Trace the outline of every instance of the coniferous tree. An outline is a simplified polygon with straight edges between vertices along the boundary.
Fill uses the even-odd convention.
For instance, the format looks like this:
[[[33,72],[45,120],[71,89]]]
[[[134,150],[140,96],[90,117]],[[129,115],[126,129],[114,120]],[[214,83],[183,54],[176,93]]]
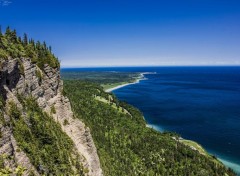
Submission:
[[[47,46],[45,40],[43,43],[43,49],[46,50],[47,50]]]
[[[21,44],[22,42],[22,41],[21,37],[18,37],[18,40]]]
[[[11,32],[11,37],[13,42],[17,43],[17,33],[15,29]]]
[[[24,33],[23,40],[23,45],[26,46],[28,45],[28,38],[26,33]]]
[[[2,36],[2,29],[0,24],[0,36]]]
[[[8,36],[10,36],[11,32],[9,25],[6,29],[5,35]]]
[[[0,27],[0,48],[3,48],[2,39],[3,36],[1,26]]]
[[[36,63],[39,67],[41,69],[43,68],[45,64],[47,64],[51,67],[55,68],[60,66],[58,59],[50,52],[46,42],[41,43],[39,40],[36,44],[33,39],[28,40],[28,38],[27,34],[24,34],[23,38],[17,36],[17,34],[16,30],[11,30],[9,26],[6,29],[5,34],[2,34],[1,29],[0,30],[0,58],[6,59],[9,58],[17,58],[26,57],[31,58],[32,62]]]

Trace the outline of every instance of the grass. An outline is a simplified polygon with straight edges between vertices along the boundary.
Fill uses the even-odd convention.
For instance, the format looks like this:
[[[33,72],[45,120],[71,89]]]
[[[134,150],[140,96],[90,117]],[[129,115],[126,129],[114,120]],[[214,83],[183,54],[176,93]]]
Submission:
[[[127,110],[122,107],[119,106],[119,108],[116,104],[116,103],[110,101],[110,99],[112,99],[111,95],[109,98],[109,100],[106,99],[102,97],[98,96],[96,96],[95,99],[104,103],[111,105],[111,107],[119,111],[120,113],[127,114],[131,115]]]
[[[199,153],[205,155],[205,156],[208,155],[207,153],[202,146],[195,142],[190,140],[186,140],[184,139],[179,141],[186,145],[191,147],[193,149],[199,151]]]
[[[206,156],[216,164],[219,165],[223,165],[217,158],[211,155],[199,144],[198,143],[191,140],[182,139],[179,141],[186,145],[192,148],[192,149],[196,150],[201,154]]]

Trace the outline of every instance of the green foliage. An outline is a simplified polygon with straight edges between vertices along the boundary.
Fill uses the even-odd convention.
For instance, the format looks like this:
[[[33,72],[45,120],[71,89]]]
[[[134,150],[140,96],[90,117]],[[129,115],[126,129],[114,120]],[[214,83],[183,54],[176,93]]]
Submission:
[[[59,68],[60,64],[58,60],[51,51],[51,48],[47,46],[45,42],[40,44],[39,40],[36,44],[31,38],[29,42],[26,34],[24,34],[23,40],[21,37],[17,37],[16,31],[14,29],[13,31],[8,27],[6,30],[5,34],[1,34],[0,37],[0,60],[7,59],[9,58],[7,57],[16,58],[22,58],[26,57],[31,58],[33,62],[37,64],[42,70],[44,66],[44,64],[48,64],[51,67],[55,68]]]
[[[72,167],[77,168],[77,173],[82,175],[83,171],[82,165],[76,162],[73,157],[73,143],[71,139],[61,130],[61,126],[53,120],[53,118],[48,115],[41,110],[33,98],[26,98],[22,100],[23,110],[26,115],[22,116],[16,105],[13,103],[9,103],[9,115],[11,119],[11,124],[13,128],[13,133],[16,140],[19,146],[27,155],[30,159],[32,163],[41,174],[48,175],[72,175],[76,174]]]
[[[3,113],[4,107],[5,106],[5,102],[2,96],[0,94],[0,124],[4,125],[5,121]]]
[[[1,154],[0,157],[0,170],[4,168],[4,158]]]
[[[26,170],[25,168],[21,166],[16,166],[18,167],[14,170],[11,169],[7,167],[5,167],[4,162],[6,159],[10,159],[5,155],[0,155],[0,175],[2,176],[2,175],[6,176],[11,175],[15,175],[19,176],[23,175],[24,171]]]
[[[15,119],[19,119],[21,116],[21,112],[20,111],[14,102],[9,102],[9,108],[8,115],[11,117]]]
[[[107,86],[108,85],[110,85],[122,83],[134,82],[140,75],[140,73],[132,72],[119,72],[101,71],[85,71],[81,72],[71,71],[66,71],[62,70],[61,73],[61,77],[65,80],[80,80],[89,81]]]
[[[63,125],[65,126],[70,124],[69,123],[67,119],[64,119]]]
[[[0,109],[3,109],[4,107],[5,102],[2,96],[0,94]]]
[[[66,93],[63,88],[61,91],[61,94],[64,96],[66,96]]]
[[[101,165],[105,175],[114,175],[118,176],[125,175],[158,175],[187,176],[194,175],[198,176],[203,175],[212,175],[225,176],[226,172],[230,176],[235,174],[231,171],[227,170],[223,165],[217,164],[207,157],[185,145],[176,141],[171,137],[176,134],[160,133],[150,128],[147,128],[141,112],[135,108],[123,102],[118,101],[116,97],[112,94],[105,93],[99,85],[76,80],[74,81],[64,81],[64,89],[70,100],[75,116],[83,121],[90,129],[99,154]],[[109,104],[96,100],[96,96],[102,97],[108,99],[110,95],[114,104],[127,110],[130,114],[121,113],[118,109],[111,107]]]
[[[1,48],[0,49],[0,60],[3,59],[7,59],[8,57],[8,53],[4,50]]]
[[[51,114],[56,114],[56,110],[53,104],[51,107]]]
[[[15,172],[14,173],[18,176],[22,176],[24,172],[24,171],[27,169],[21,166],[18,166],[15,170]]]
[[[4,166],[4,159],[6,159],[2,156],[0,156],[0,175],[3,176],[13,175],[22,176],[24,172],[24,171],[27,169],[21,166],[16,166],[18,167],[14,170],[13,170],[9,168]]]
[[[24,67],[22,61],[19,59],[18,58],[19,70],[20,74],[23,75],[24,75]]]
[[[40,84],[41,83],[43,78],[42,74],[40,70],[36,70],[36,75],[39,80]]]

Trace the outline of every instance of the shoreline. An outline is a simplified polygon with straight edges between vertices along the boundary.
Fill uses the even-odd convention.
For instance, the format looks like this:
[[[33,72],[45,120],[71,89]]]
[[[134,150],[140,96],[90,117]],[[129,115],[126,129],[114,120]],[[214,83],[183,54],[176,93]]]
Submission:
[[[240,170],[239,163],[237,163],[237,162],[233,160],[227,159],[224,157],[220,155],[217,155],[216,157],[218,161],[219,161],[225,166],[228,168],[234,169],[233,170],[237,175],[235,176],[240,176]],[[146,121],[146,126],[147,128],[151,128],[161,133],[162,133],[167,130],[165,130],[165,129],[157,125],[152,124],[148,124],[144,116],[145,123]],[[214,155],[215,157],[215,153],[214,152],[210,150],[210,151],[206,148],[204,148],[202,147],[209,156]],[[198,144],[198,145],[202,145],[201,144],[194,140],[182,138],[179,140],[186,140],[194,142]]]
[[[228,160],[223,158],[221,156],[216,158],[223,163],[226,167],[233,169],[233,171],[238,175],[236,176],[240,176],[240,169],[239,164],[233,161]]]
[[[215,157],[217,158],[217,160],[221,163],[228,168],[234,169],[232,170],[238,175],[236,176],[240,176],[240,171],[239,164],[237,162],[226,159],[220,155]],[[139,76],[134,82],[121,84],[119,85],[105,90],[105,92],[111,92],[113,91],[132,84],[138,84],[141,80],[145,80],[148,79],[143,76],[146,74],[156,74],[156,72],[143,72],[145,73],[140,73]],[[144,119],[146,123],[146,127],[151,128],[161,133],[165,131],[164,128],[159,127],[158,125],[148,124],[144,116]],[[207,148],[203,148],[209,156],[213,155],[215,156],[214,152],[209,151]],[[199,143],[193,140],[190,140],[188,141],[192,141],[200,145]],[[187,140],[186,138],[185,140]]]
[[[115,90],[119,89],[126,86],[140,83],[140,81],[145,80],[147,80],[144,75],[147,74],[156,74],[156,72],[142,72],[144,73],[140,73],[138,78],[133,82],[126,83],[122,84],[119,85],[105,90],[105,92],[111,92]]]

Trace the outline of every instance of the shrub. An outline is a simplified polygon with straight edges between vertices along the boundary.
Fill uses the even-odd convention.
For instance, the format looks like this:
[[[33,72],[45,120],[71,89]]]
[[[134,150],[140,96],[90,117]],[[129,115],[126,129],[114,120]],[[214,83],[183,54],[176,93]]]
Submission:
[[[18,108],[16,104],[14,102],[10,102],[9,105],[9,111],[8,112],[10,117],[14,118],[15,119],[19,119],[21,115],[21,113]]]
[[[51,114],[56,114],[56,110],[53,104],[51,107]]]
[[[24,68],[23,64],[19,59],[18,61],[19,67],[19,71],[21,75],[22,75],[26,74],[24,72]]]
[[[67,119],[64,119],[63,125],[65,126],[70,124],[69,123]]]
[[[2,110],[5,104],[5,102],[2,96],[0,94],[0,110]]]
[[[43,75],[42,75],[41,71],[37,69],[36,71],[36,75],[39,80],[39,82],[42,82]]]
[[[6,51],[1,48],[0,49],[0,62],[2,60],[6,60],[8,57],[8,55]]]

